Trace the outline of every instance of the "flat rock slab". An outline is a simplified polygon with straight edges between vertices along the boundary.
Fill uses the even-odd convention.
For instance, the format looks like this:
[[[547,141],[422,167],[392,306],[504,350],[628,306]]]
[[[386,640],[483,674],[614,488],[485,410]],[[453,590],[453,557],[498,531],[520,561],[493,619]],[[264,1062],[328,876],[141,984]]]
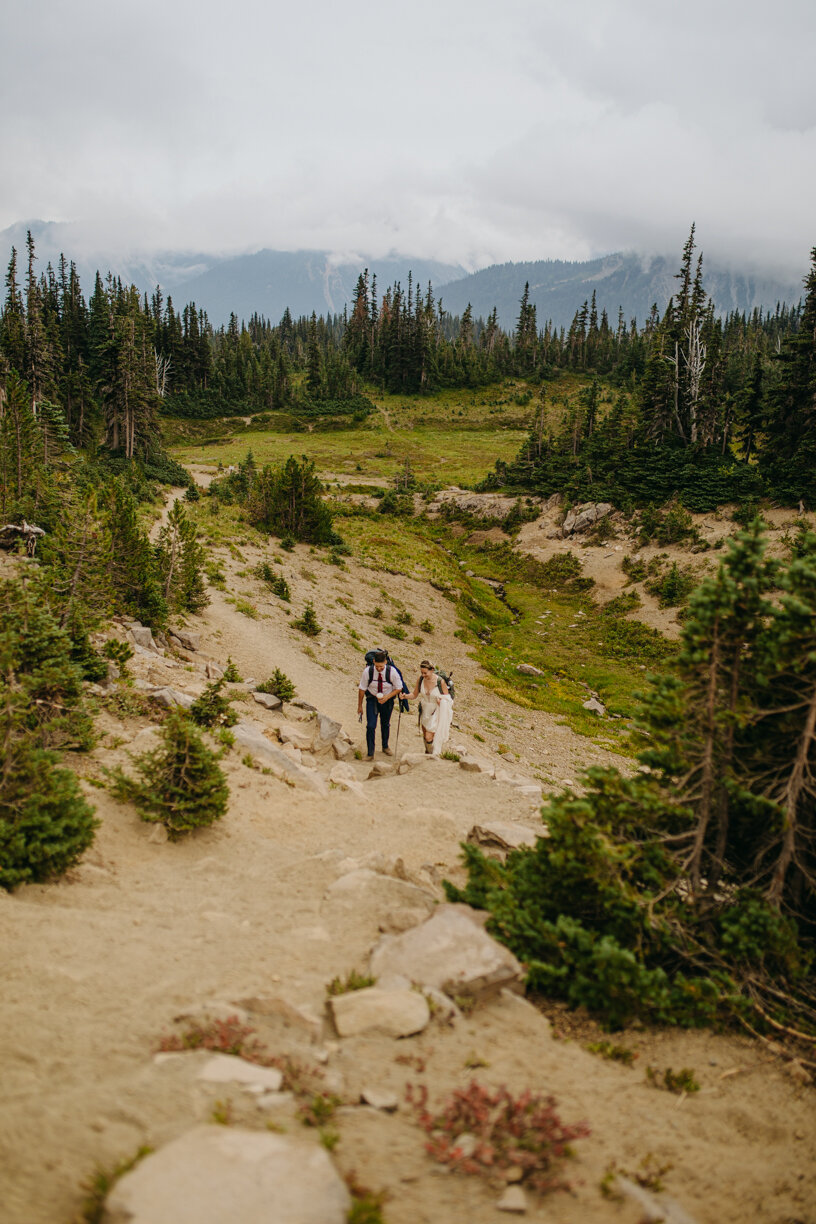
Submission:
[[[420,909],[427,915],[435,908],[436,900],[431,893],[409,882],[376,872],[368,868],[358,868],[342,875],[329,886],[325,895],[325,900],[346,907],[358,908],[362,905],[373,904],[380,910],[387,910],[396,907],[409,907],[415,910]]]
[[[278,1134],[209,1125],[196,1127],[145,1159],[116,1183],[106,1202],[103,1224],[344,1224],[352,1200],[324,1148],[298,1143]]]
[[[423,986],[435,987],[454,999],[461,996],[482,999],[495,995],[503,988],[522,989],[522,967],[512,953],[489,936],[480,925],[484,918],[465,905],[440,905],[426,922],[400,935],[384,935],[371,953],[370,972],[378,977],[394,974],[402,975]]]
[[[239,722],[231,729],[237,744],[259,758],[278,776],[316,792],[324,797],[328,795],[328,786],[324,778],[314,770],[306,770],[295,762],[279,747],[271,743],[260,731],[246,723]]]
[[[247,1061],[239,1057],[225,1054],[214,1054],[199,1071],[197,1079],[204,1082],[219,1083],[240,1083],[248,1085],[258,1085],[265,1090],[277,1092],[281,1089],[283,1081],[283,1073],[275,1068],[261,1066]]]
[[[422,1031],[430,1021],[429,1005],[423,995],[412,989],[383,990],[375,986],[329,998],[327,1004],[339,1036],[346,1037],[375,1030],[396,1038],[405,1037]]]
[[[281,699],[273,694],[254,691],[252,695],[255,702],[267,709],[274,710],[281,708],[282,704]]]
[[[200,634],[177,630],[178,631],[171,631],[171,638],[175,637],[179,641],[183,648],[195,652],[200,651]]]

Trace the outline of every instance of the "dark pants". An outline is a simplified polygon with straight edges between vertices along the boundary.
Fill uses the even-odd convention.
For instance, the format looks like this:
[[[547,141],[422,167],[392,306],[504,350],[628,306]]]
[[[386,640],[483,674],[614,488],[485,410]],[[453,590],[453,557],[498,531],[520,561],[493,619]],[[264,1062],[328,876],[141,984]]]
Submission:
[[[370,694],[366,692],[366,736],[368,755],[373,756],[375,749],[375,737],[377,720],[380,719],[382,744],[383,750],[388,747],[391,717],[394,709],[395,701],[393,697],[381,705],[376,698]]]

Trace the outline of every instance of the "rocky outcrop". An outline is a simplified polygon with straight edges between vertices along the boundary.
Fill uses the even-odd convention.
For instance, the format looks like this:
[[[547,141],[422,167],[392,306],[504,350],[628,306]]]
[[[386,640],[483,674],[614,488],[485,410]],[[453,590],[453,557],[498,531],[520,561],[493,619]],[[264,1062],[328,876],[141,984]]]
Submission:
[[[574,534],[580,534],[586,531],[597,522],[611,513],[615,507],[610,503],[587,502],[578,504],[568,511],[560,528],[560,538],[566,538]]]
[[[328,783],[316,770],[307,770],[298,764],[279,747],[275,745],[257,729],[246,723],[240,722],[231,729],[237,744],[242,748],[261,759],[264,765],[271,769],[274,774],[298,786],[302,786],[312,790],[323,796],[328,795]]]

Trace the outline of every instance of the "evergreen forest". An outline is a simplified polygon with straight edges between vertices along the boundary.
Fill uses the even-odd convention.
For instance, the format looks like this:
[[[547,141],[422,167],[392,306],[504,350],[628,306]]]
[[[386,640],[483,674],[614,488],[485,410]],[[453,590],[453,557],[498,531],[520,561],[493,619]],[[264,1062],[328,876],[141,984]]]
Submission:
[[[444,394],[511,385],[525,424],[519,452],[480,471],[480,487],[517,497],[516,530],[525,516],[524,497],[562,494],[567,504],[606,501],[627,514],[655,515],[670,502],[675,517],[736,502],[743,526],[688,602],[677,649],[647,639],[660,671],[646,686],[637,720],[640,772],[595,771],[581,796],[565,792],[544,809],[550,836],[499,865],[466,846],[469,883],[449,896],[490,910],[492,929],[528,964],[530,988],[597,1012],[611,1028],[637,1020],[673,1024],[737,1024],[813,1046],[816,1030],[812,969],[816,939],[816,535],[804,524],[785,563],[767,558],[760,509],[771,504],[805,512],[816,509],[816,247],[801,301],[764,313],[720,315],[705,290],[703,262],[691,227],[668,306],[640,321],[598,312],[594,296],[579,305],[568,330],[538,319],[525,290],[512,333],[488,319],[445,313],[430,284],[380,287],[362,271],[353,301],[341,316],[238,320],[214,329],[204,310],[97,275],[89,297],[68,258],[40,270],[33,241],[9,262],[0,326],[0,529],[27,555],[0,588],[0,733],[5,749],[0,786],[0,885],[8,888],[60,874],[94,839],[94,815],[65,762],[94,743],[85,690],[117,660],[93,639],[114,615],[135,618],[158,633],[206,606],[217,579],[195,516],[202,494],[167,443],[177,425],[240,418],[271,434],[320,435],[369,427],[388,396],[447,405]],[[246,461],[214,482],[205,496],[214,516],[236,506],[244,522],[289,550],[302,541],[340,567],[350,552],[312,460],[291,455],[277,465]],[[193,761],[220,816],[228,801],[215,757],[183,713],[167,724],[174,739],[130,788],[153,814],[150,768],[161,769],[164,788],[172,790],[176,760]],[[378,508],[355,513],[422,533],[411,496],[418,488],[407,462]],[[461,615],[483,617],[467,641],[487,648],[502,614],[463,594]],[[152,538],[148,528],[163,484],[185,489]],[[180,792],[173,835],[216,816],[184,811]],[[562,579],[543,569],[527,577],[537,593]],[[605,641],[625,638],[611,611]],[[288,601],[290,588],[267,567],[279,595]]]

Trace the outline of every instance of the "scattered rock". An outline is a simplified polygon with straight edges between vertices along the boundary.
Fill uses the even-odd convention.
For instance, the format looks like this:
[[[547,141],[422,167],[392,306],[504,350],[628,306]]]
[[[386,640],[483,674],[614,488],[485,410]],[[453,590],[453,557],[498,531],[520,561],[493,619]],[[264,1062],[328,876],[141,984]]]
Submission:
[[[195,652],[200,651],[200,634],[178,630],[170,635],[178,640],[183,648]]]
[[[351,765],[345,762],[337,762],[329,773],[329,782],[357,795],[361,798],[368,800],[362,783],[357,780],[354,770]]]
[[[314,733],[313,748],[315,752],[327,751],[333,744],[342,729],[340,723],[319,712],[316,719],[316,729]]]
[[[262,1131],[207,1125],[195,1127],[145,1159],[116,1183],[105,1202],[105,1224],[183,1224],[186,1220],[202,1224],[222,1224],[226,1221],[240,1221],[249,1224],[344,1224],[351,1202],[348,1191],[324,1148],[295,1142],[289,1137]]]
[[[602,717],[606,712],[606,708],[601,701],[593,697],[582,703],[582,708],[588,711],[597,713]]]
[[[168,686],[159,686],[150,690],[148,694],[150,699],[160,705],[170,708],[174,706],[179,706],[188,710],[192,705],[195,699],[190,695]]]
[[[469,772],[481,773],[486,771],[482,764],[475,758],[468,756],[460,757],[459,765],[460,769]]]
[[[397,770],[397,765],[393,762],[376,762],[372,767],[368,775],[367,780],[379,778],[394,775]]]
[[[246,723],[239,722],[231,729],[237,745],[262,759],[264,764],[278,776],[297,785],[306,787],[323,796],[328,796],[328,786],[324,778],[316,771],[308,771],[297,764],[278,746],[272,744],[260,731]]]
[[[302,710],[312,714],[317,713],[316,707],[304,700],[299,698],[294,698],[289,704],[296,709]]]
[[[409,989],[385,990],[374,986],[329,998],[328,1007],[338,1033],[342,1038],[377,1029],[395,1038],[408,1036],[423,1030],[430,1020],[430,1011],[425,997],[419,992]]]
[[[260,1085],[261,1089],[278,1092],[281,1088],[283,1081],[283,1073],[276,1068],[260,1066],[236,1056],[218,1053],[211,1057],[197,1075],[199,1081],[214,1083],[240,1083],[248,1085]]]
[[[539,784],[529,783],[515,785],[516,793],[523,797],[530,799],[533,803],[541,803],[543,795],[542,788]]]
[[[331,746],[334,757],[340,761],[353,760],[354,750],[350,743],[338,736],[333,742]]]
[[[810,1085],[813,1081],[813,1077],[808,1071],[799,1059],[794,1059],[784,1063],[783,1068],[785,1074],[798,1083],[805,1085]]]
[[[424,986],[434,986],[456,1000],[457,996],[485,999],[497,994],[503,987],[522,989],[522,967],[512,954],[488,935],[482,927],[484,916],[466,906],[444,904],[437,907],[427,922],[400,935],[384,935],[371,953],[370,972],[378,977],[391,973],[401,974]]]
[[[534,847],[536,843],[536,838],[542,834],[523,825],[494,821],[479,825],[474,825],[467,836],[466,842],[488,848],[509,851],[524,846]]]
[[[165,844],[169,838],[168,828],[163,823],[155,823],[152,827],[147,839],[148,843],[153,844]]]
[[[530,676],[542,676],[546,674],[543,671],[528,663],[521,663],[517,665],[516,669],[519,673]]]
[[[282,707],[282,702],[280,698],[273,694],[254,691],[252,694],[254,701],[268,710],[276,710]]]
[[[511,1185],[510,1184],[496,1204],[497,1210],[509,1213],[524,1214],[527,1210],[527,1199],[524,1191],[519,1185]]]
[[[314,743],[314,732],[311,727],[296,723],[282,722],[277,729],[281,743],[290,743],[302,751],[311,751]]]
[[[213,661],[208,661],[205,666],[205,673],[207,678],[211,681],[216,681],[224,677],[224,669],[218,664]]]
[[[394,1093],[374,1088],[364,1088],[361,1093],[361,1097],[362,1101],[376,1109],[390,1113],[397,1111],[399,1104],[398,1098]]]
[[[152,632],[149,628],[142,626],[132,626],[130,630],[132,638],[137,645],[145,649],[158,653],[153,637]]]

